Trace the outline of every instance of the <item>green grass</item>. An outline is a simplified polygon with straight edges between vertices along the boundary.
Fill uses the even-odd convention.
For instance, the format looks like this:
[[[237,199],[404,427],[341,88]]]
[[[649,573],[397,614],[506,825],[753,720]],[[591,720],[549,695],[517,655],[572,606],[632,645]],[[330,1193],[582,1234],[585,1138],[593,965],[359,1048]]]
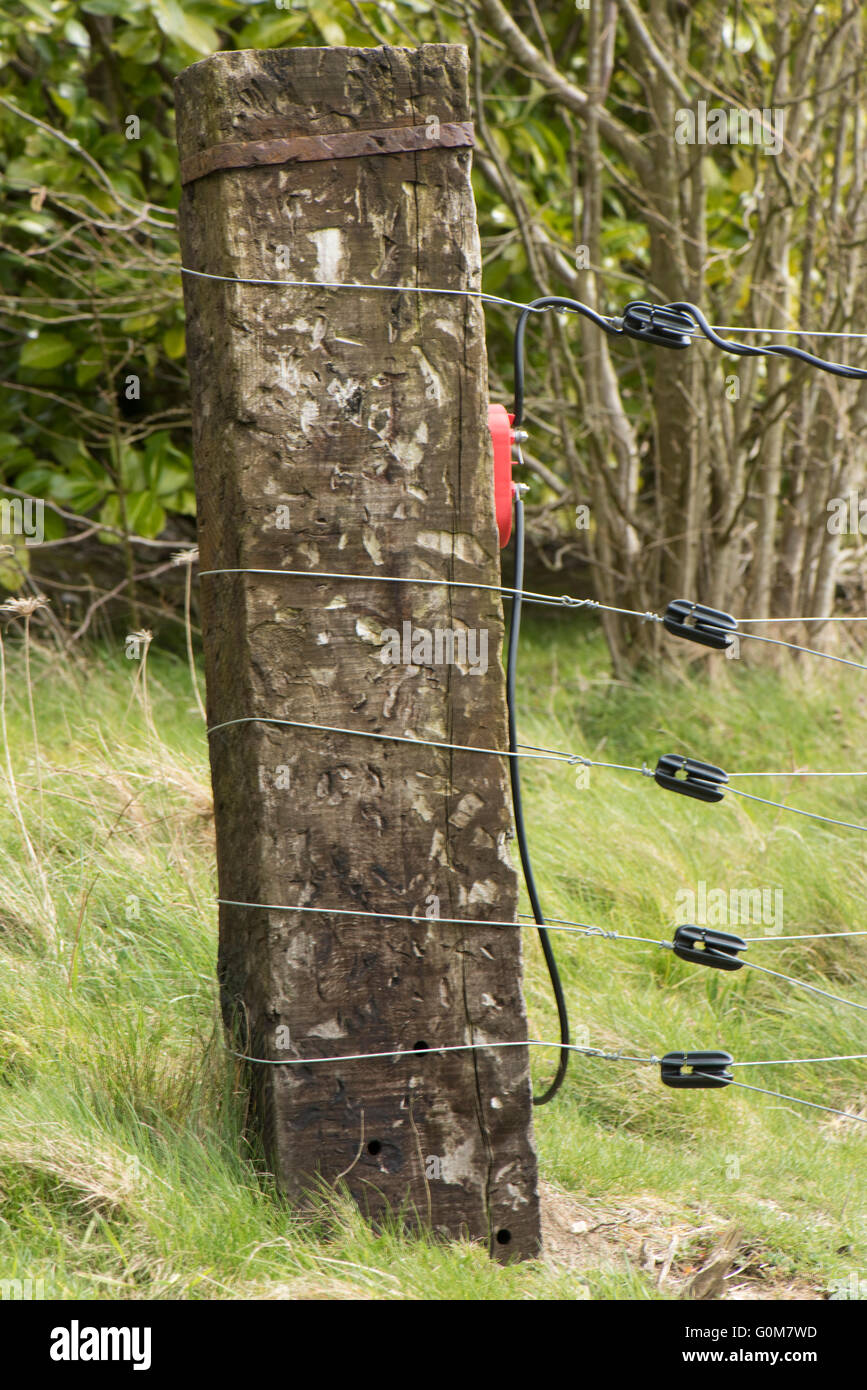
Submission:
[[[222,1045],[215,986],[216,925],[213,831],[205,739],[185,664],[150,649],[145,705],[139,664],[102,650],[60,661],[48,648],[32,652],[38,749],[34,746],[21,644],[7,636],[6,745],[0,759],[0,1278],[42,1279],[46,1297],[671,1298],[732,1222],[740,1231],[734,1281],[768,1297],[794,1292],[820,1297],[832,1280],[867,1275],[865,1126],[742,1090],[680,1093],[661,1086],[657,1067],[574,1056],[561,1096],[534,1114],[547,1207],[567,1225],[566,1245],[536,1262],[502,1269],[477,1247],[369,1231],[346,1198],[323,1191],[312,1214],[293,1214],[275,1194],[260,1155],[245,1145],[242,1079]],[[711,807],[665,793],[644,777],[594,768],[584,788],[569,767],[534,760],[523,767],[536,876],[548,913],[655,940],[670,940],[678,891],[697,887],[783,889],[783,934],[866,928],[867,863],[861,835],[735,799]],[[735,771],[858,768],[867,706],[860,676],[824,662],[774,671],[714,657],[713,668],[613,684],[597,631],[571,620],[526,624],[521,661],[521,731],[526,742],[640,766],[664,752],[685,752]],[[865,1052],[864,1016],[747,969],[728,975],[685,964],[657,946],[555,934],[575,1037],[592,1047],[646,1056],[677,1048],[726,1047],[738,1060]],[[867,938],[751,945],[753,959],[867,1003]],[[749,1069],[754,1083],[867,1115],[864,1063]],[[867,823],[859,781],[789,779],[735,785],[843,819]],[[526,987],[532,1037],[555,1038],[556,1020],[538,943],[527,930]],[[551,1074],[556,1054],[533,1051],[536,1088]],[[672,1272],[657,1288],[658,1259],[677,1236]],[[593,1241],[567,1231],[579,1217],[597,1230]],[[755,938],[769,930],[761,925],[730,928]]]

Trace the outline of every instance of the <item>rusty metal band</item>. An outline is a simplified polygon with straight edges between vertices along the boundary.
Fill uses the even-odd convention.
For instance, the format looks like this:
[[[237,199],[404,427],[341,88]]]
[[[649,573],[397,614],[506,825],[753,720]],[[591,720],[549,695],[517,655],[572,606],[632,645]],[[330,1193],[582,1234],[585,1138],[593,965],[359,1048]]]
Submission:
[[[181,163],[181,182],[185,185],[217,170],[409,152],[438,148],[472,147],[474,143],[473,122],[465,121],[362,131],[348,131],[327,135],[301,136],[235,143],[222,143],[192,155]]]

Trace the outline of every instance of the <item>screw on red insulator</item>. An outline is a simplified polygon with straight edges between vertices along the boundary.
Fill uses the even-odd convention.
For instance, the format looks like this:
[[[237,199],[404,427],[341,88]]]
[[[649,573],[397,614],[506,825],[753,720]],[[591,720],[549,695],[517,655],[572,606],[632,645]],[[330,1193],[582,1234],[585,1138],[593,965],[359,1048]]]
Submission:
[[[494,459],[494,487],[495,509],[501,549],[509,543],[512,526],[513,492],[512,473],[512,446],[515,440],[512,425],[514,419],[501,404],[490,404],[488,408],[488,423],[492,438]]]

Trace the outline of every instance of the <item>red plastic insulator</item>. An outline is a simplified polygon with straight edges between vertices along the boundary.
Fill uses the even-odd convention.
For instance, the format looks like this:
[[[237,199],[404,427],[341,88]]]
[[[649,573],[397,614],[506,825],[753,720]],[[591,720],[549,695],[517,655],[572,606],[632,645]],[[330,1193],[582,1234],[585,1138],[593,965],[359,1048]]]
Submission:
[[[501,404],[488,404],[488,422],[493,444],[495,510],[501,549],[507,545],[511,536],[513,503],[512,462],[512,448],[514,441],[512,426],[514,418]]]

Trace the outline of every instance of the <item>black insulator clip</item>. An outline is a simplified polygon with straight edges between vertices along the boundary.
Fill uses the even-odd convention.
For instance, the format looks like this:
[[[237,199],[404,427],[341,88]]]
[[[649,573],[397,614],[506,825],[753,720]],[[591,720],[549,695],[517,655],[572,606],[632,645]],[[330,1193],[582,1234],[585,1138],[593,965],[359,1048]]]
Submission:
[[[623,332],[634,339],[655,345],[678,349],[689,348],[694,332],[694,323],[689,316],[679,311],[641,301],[632,301],[626,305],[620,318],[620,325]]]
[[[670,602],[663,616],[663,625],[669,633],[717,650],[731,648],[737,628],[737,620],[732,615],[683,599]]]
[[[678,755],[661,755],[654,773],[655,781],[661,786],[679,793],[707,802],[717,802],[723,799],[725,787],[728,781],[727,773],[713,765]]]
[[[672,1088],[685,1089],[719,1088],[729,1085],[734,1079],[728,1068],[734,1062],[729,1052],[717,1051],[670,1052],[661,1058],[661,1081]]]
[[[673,946],[675,955],[684,960],[728,971],[740,969],[745,962],[738,958],[737,953],[747,949],[747,943],[737,935],[691,925],[680,925],[675,932]]]

